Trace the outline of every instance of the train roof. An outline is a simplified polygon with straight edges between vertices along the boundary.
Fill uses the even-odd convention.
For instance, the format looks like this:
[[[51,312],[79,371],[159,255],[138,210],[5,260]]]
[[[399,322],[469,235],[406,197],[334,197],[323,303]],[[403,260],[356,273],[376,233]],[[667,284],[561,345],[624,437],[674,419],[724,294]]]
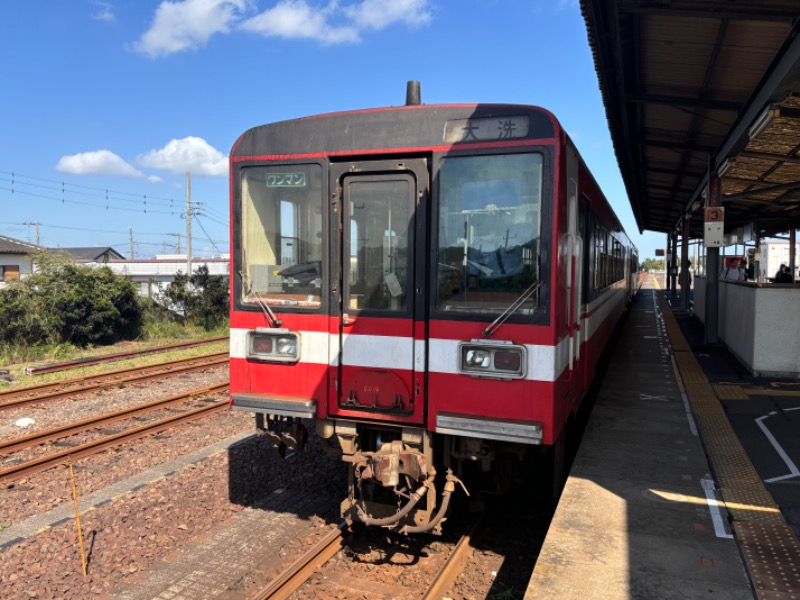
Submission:
[[[379,151],[385,151],[393,148],[429,150],[433,147],[447,148],[462,142],[485,142],[535,140],[551,139],[560,134],[560,124],[549,111],[535,106],[504,104],[450,104],[446,105],[414,105],[360,110],[319,115],[257,126],[244,133],[235,144],[231,152],[231,158],[273,155],[282,156]],[[462,135],[466,128],[474,135]]]

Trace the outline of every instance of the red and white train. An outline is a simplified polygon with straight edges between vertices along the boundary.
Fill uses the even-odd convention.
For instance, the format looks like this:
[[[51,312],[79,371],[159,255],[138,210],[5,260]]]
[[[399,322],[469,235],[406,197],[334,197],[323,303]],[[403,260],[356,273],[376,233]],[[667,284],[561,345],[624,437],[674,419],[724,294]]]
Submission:
[[[283,450],[303,445],[312,419],[323,444],[350,465],[349,495],[341,511],[351,518],[405,532],[439,532],[454,488],[504,490],[512,479],[535,477],[542,454],[559,465],[565,430],[594,378],[599,358],[638,287],[638,255],[569,137],[551,113],[538,107],[496,104],[419,105],[412,86],[406,106],[328,114],[253,127],[239,138],[230,155],[232,244],[230,379],[232,408],[256,413],[256,426]]]

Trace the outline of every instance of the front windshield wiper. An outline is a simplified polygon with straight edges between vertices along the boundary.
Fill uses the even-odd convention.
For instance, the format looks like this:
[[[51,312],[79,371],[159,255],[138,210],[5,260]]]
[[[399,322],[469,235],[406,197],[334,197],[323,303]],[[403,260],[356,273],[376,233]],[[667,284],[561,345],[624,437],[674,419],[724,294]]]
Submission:
[[[258,297],[253,290],[251,282],[248,276],[244,271],[239,271],[242,281],[245,291],[245,300],[255,302],[273,328],[278,328],[283,325],[283,321],[276,316],[269,306],[263,299]]]
[[[492,336],[501,325],[525,302],[542,286],[543,282],[536,280],[527,289],[523,291],[517,299],[507,308],[488,326],[482,332],[482,336],[487,337]]]

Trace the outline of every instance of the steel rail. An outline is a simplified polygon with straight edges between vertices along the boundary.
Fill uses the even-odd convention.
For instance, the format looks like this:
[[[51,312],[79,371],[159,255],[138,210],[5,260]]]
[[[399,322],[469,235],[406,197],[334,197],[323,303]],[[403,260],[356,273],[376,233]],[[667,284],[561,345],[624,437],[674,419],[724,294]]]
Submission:
[[[49,455],[21,463],[0,471],[0,482],[19,479],[48,469],[59,464],[63,464],[67,460],[72,461],[92,455],[108,448],[117,446],[129,441],[133,441],[170,428],[182,423],[191,421],[228,408],[228,402],[221,402],[216,405],[211,405],[188,411],[172,417],[112,435]]]
[[[474,551],[473,542],[479,532],[483,522],[483,515],[479,515],[471,525],[467,533],[463,535],[443,566],[423,596],[423,600],[438,600],[444,597],[451,587],[462,570],[464,560],[469,552]]]
[[[278,577],[271,581],[263,591],[254,600],[285,600],[304,583],[323,565],[340,550],[343,544],[342,536],[345,529],[349,528],[350,522],[346,520],[340,523],[337,528],[330,533],[299,559],[282,572]]]
[[[22,437],[0,442],[0,452],[9,453],[40,444],[46,441],[63,437],[145,413],[154,411],[199,396],[229,388],[229,382],[223,382],[202,388],[192,390],[154,401],[72,423],[63,426],[45,430]]]
[[[176,349],[198,346],[228,340],[229,336],[223,336],[161,346],[139,350],[134,350],[103,355],[84,357],[36,367],[27,367],[24,372],[28,375],[37,375],[71,369],[77,368],[102,362],[113,361],[135,356],[140,356],[153,353],[165,352]]]
[[[26,404],[59,398],[70,395],[86,392],[103,387],[140,381],[219,365],[227,363],[229,355],[227,352],[220,352],[141,367],[123,369],[82,377],[20,388],[14,388],[0,392],[0,399],[28,394],[34,395],[14,399],[0,403],[0,411],[18,407]],[[138,372],[140,374],[127,377],[123,375]],[[74,386],[65,389],[69,384]],[[50,393],[46,390],[55,390]]]

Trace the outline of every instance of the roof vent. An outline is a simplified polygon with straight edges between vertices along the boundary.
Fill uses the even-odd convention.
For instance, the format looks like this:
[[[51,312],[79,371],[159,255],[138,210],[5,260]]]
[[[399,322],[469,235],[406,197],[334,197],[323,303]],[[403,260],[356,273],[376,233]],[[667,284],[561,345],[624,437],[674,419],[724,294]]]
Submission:
[[[421,105],[421,99],[420,82],[412,80],[407,82],[406,105],[408,106],[417,105]]]

